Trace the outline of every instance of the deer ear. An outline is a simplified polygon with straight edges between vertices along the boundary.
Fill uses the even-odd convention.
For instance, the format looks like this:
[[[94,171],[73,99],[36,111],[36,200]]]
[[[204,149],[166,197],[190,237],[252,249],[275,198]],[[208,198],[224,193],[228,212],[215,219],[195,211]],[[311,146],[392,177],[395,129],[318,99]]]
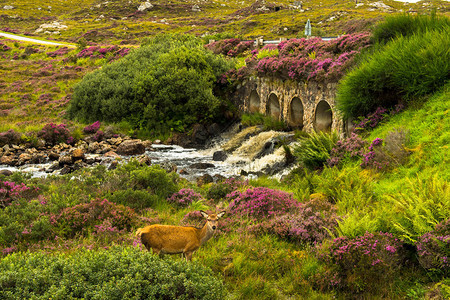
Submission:
[[[200,211],[200,212],[204,218],[208,218],[209,216],[207,213],[201,210]]]
[[[221,218],[226,212],[224,211],[221,212],[217,214],[217,219]]]

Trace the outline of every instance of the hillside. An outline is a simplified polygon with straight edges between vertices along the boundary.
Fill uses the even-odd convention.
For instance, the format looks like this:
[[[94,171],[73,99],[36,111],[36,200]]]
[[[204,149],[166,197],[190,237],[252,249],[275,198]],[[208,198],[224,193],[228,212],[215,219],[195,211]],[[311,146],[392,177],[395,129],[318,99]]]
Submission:
[[[210,183],[187,181],[174,171],[140,158],[126,160],[117,156],[109,156],[110,165],[72,169],[70,174],[33,177],[21,172],[0,173],[0,299],[342,299],[450,299],[450,142],[449,27],[449,2],[437,1],[406,4],[396,1],[349,3],[311,1],[293,9],[288,1],[259,2],[243,1],[152,1],[150,10],[138,12],[139,1],[33,1],[17,0],[2,8],[0,30],[78,44],[76,48],[39,45],[0,38],[0,158],[42,151],[61,151],[55,165],[63,165],[63,157],[83,156],[87,143],[114,141],[127,135],[166,139],[175,132],[194,131],[186,126],[209,118],[203,114],[213,107],[216,113],[236,113],[223,96],[250,74],[267,75],[255,65],[265,59],[273,64],[266,69],[278,72],[286,80],[331,80],[338,81],[342,113],[355,117],[353,132],[340,137],[335,133],[294,131],[296,144],[278,148],[295,161],[292,171],[280,181],[270,177],[218,179]],[[186,262],[178,255],[159,257],[146,250],[135,232],[149,223],[201,227],[205,221],[199,209],[208,213],[227,212],[219,221],[214,237],[193,254],[193,262]],[[259,49],[244,48],[238,36],[244,39],[289,37],[282,47]],[[252,130],[287,128],[268,116],[246,114],[241,117],[245,125],[263,125]],[[337,75],[309,77],[325,61],[329,63],[342,57],[351,57]],[[351,33],[329,43],[318,39],[300,39],[306,19],[310,18],[318,36]],[[34,31],[41,25],[55,21],[62,25],[57,35]],[[299,60],[311,67],[310,73],[293,73],[287,64]],[[226,37],[225,42],[208,45],[218,53],[208,52],[205,42]],[[211,34],[201,39],[191,36],[156,33],[176,33]],[[386,17],[400,11],[416,11],[427,15],[405,14]],[[372,31],[367,32],[378,20],[386,20]],[[221,73],[230,67],[233,79]],[[108,122],[94,122],[108,113]],[[252,136],[241,131],[242,139]],[[194,104],[188,101],[202,95]]]
[[[0,30],[16,32],[22,34],[39,36],[62,41],[76,42],[81,38],[93,43],[138,44],[142,38],[160,33],[190,33],[196,35],[214,35],[218,34],[251,39],[261,36],[268,39],[303,37],[305,23],[309,18],[312,24],[312,34],[320,36],[333,36],[360,31],[368,28],[385,16],[395,13],[410,12],[422,14],[435,10],[439,14],[450,15],[450,4],[446,1],[407,3],[392,0],[386,1],[349,1],[251,1],[247,0],[239,1],[173,1],[157,0],[148,2],[135,0],[129,1],[102,1],[96,0],[46,1],[40,0],[31,2],[24,0],[14,0],[5,4],[1,10],[0,21]],[[146,6],[142,3],[151,3]]]

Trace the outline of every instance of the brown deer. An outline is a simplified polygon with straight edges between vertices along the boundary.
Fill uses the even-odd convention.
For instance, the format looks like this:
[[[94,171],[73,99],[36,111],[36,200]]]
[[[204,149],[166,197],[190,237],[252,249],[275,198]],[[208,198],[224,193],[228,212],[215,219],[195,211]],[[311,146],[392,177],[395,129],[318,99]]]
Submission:
[[[221,212],[217,214],[208,214],[203,211],[199,211],[206,220],[205,224],[202,228],[198,228],[187,226],[174,226],[157,224],[138,229],[135,236],[140,236],[142,243],[148,250],[152,249],[153,253],[160,255],[167,254],[178,254],[182,253],[185,257],[187,261],[191,261],[193,252],[197,250],[202,245],[212,237],[217,227],[218,219],[222,217],[226,212]]]

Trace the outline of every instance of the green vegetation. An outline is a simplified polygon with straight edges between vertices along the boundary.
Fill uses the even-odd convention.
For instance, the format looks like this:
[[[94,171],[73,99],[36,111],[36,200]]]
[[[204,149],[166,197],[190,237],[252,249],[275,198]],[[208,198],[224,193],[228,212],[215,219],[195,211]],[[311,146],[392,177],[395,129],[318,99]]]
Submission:
[[[114,247],[110,249],[97,251],[81,250],[71,254],[48,255],[40,253],[13,254],[3,259],[0,263],[0,298],[5,299],[68,299],[173,299],[221,299],[224,294],[223,284],[210,270],[197,263],[188,264],[178,261],[167,261],[161,260],[147,252],[142,252],[140,248],[126,247]]]
[[[429,30],[409,36],[401,36],[376,50],[372,53],[368,53],[358,67],[352,71],[341,81],[337,98],[339,107],[346,117],[351,117],[355,118],[373,112],[378,107],[390,108],[400,102],[409,103],[418,98],[434,93],[448,81],[450,72],[450,55],[448,50],[450,46],[450,26],[441,29]]]
[[[190,36],[180,36],[161,35],[149,40],[122,60],[108,65],[98,71],[88,74],[74,89],[73,97],[68,110],[69,116],[85,122],[91,122],[96,120],[109,121],[128,121],[134,128],[152,130],[159,132],[166,132],[172,130],[182,132],[189,129],[193,124],[221,119],[221,114],[224,110],[225,103],[212,94],[213,85],[219,75],[232,67],[231,63],[205,50],[202,45],[200,40]]]
[[[378,35],[379,49],[367,52],[357,68],[342,82],[339,90],[344,112],[350,117],[374,112],[375,125],[357,127],[357,133],[341,140],[333,133],[302,134],[297,150],[298,168],[281,181],[265,177],[247,181],[239,178],[198,186],[156,166],[140,165],[137,161],[121,164],[113,171],[103,166],[75,171],[71,175],[31,178],[18,172],[8,177],[0,174],[0,298],[72,298],[253,299],[406,299],[449,298],[450,292],[449,269],[450,237],[450,155],[448,21],[441,19],[402,16],[390,19],[384,28],[392,28],[395,37]],[[74,91],[70,115],[86,121],[106,116],[122,130],[185,131],[192,122],[211,120],[225,103],[213,95],[213,82],[221,72],[233,64],[204,50],[199,39],[188,36],[159,36],[146,42],[124,59],[110,63],[123,48],[95,46],[70,50],[59,47],[28,46],[22,43],[1,39],[1,114],[3,131],[14,128],[24,135],[12,131],[1,137],[7,140],[34,140],[38,137],[26,133],[42,129],[42,124],[66,121],[65,110]],[[236,13],[235,2],[207,3],[202,8],[209,19],[198,18],[201,25],[193,28],[191,6],[179,1],[168,2],[156,1],[155,10],[107,23],[117,14],[134,12],[138,2],[132,1],[127,9],[118,1],[110,1],[110,6],[92,1],[76,1],[79,11],[61,14],[61,19],[73,25],[82,21],[75,19],[86,12],[85,4],[92,7],[90,21],[77,30],[62,33],[60,39],[78,39],[82,34],[87,41],[136,41],[145,31],[205,32],[208,22],[217,22],[221,32],[213,37],[230,37],[226,32],[235,30],[247,36],[289,34],[303,26],[303,18],[311,12],[315,21],[324,21],[324,32],[340,32],[344,29],[326,22],[338,9],[352,12],[341,16],[345,20],[365,13],[370,17],[380,17],[378,13],[369,10],[368,2],[357,8],[351,3],[310,3],[312,11],[282,10],[256,14],[254,8]],[[229,212],[220,220],[217,234],[198,250],[191,264],[177,256],[159,258],[144,250],[135,234],[137,228],[154,223],[201,226],[198,209],[214,212],[223,209]],[[18,25],[23,32],[44,21],[36,17],[25,23],[26,3],[18,0],[16,10],[5,14],[19,13],[19,18],[0,17],[5,26]],[[260,124],[272,129],[273,122],[257,114],[242,117],[249,125]],[[81,136],[83,125],[71,120],[68,127],[73,136]],[[374,110],[381,105],[390,107],[399,102],[407,104],[403,111]],[[44,18],[63,11],[64,5],[56,1],[51,11],[43,9]],[[401,28],[412,21],[420,24],[413,34]],[[384,1],[396,9],[405,7],[400,2]],[[104,21],[95,21],[93,14],[105,13]],[[214,18],[222,4],[220,23]],[[166,12],[168,22],[158,22]]]

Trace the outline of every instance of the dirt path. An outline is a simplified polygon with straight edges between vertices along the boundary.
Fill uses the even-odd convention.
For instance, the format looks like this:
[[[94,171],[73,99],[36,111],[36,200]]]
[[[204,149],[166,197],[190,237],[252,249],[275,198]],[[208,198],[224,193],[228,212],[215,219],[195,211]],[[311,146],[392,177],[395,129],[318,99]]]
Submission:
[[[69,44],[53,42],[35,39],[8,33],[0,32],[0,36],[7,37],[5,38],[16,40],[29,42],[39,44],[49,45],[64,46],[68,47],[75,48],[76,46]]]

